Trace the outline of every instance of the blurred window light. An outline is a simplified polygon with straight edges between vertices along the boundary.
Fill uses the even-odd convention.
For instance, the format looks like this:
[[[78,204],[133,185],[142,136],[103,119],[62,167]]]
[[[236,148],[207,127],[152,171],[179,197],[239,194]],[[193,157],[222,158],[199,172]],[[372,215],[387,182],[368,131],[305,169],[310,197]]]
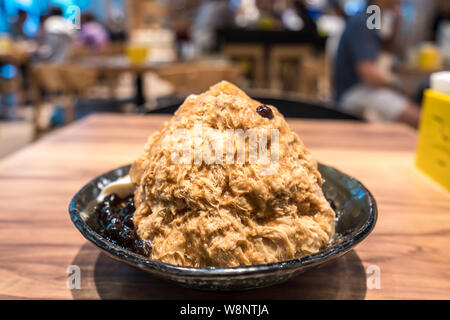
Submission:
[[[75,0],[74,2],[73,0],[73,5],[76,5],[82,10],[86,9],[91,5],[92,1],[90,0]],[[107,1],[114,2],[116,1],[107,0]]]
[[[241,0],[230,0],[229,5],[232,10],[234,10],[240,8],[242,4]]]
[[[363,11],[366,5],[366,1],[362,0],[347,0],[343,6],[345,13],[349,16],[353,16],[357,14],[358,13]]]
[[[8,15],[14,15],[17,11],[17,9],[21,9],[30,12],[38,13],[42,13],[46,11],[49,7],[54,6],[60,7],[64,9],[69,6],[74,5],[78,6],[82,10],[88,8],[91,4],[92,0],[48,0],[44,1],[40,0],[3,0],[6,10]]]
[[[260,14],[260,12],[256,4],[256,0],[242,0],[240,9],[235,19],[237,25],[241,27],[244,27],[250,25],[255,22],[259,18]]]
[[[74,1],[72,0],[53,0],[49,1],[49,3],[54,6],[64,7],[66,6],[73,5],[74,3]]]
[[[88,8],[91,4],[91,0],[50,0],[49,3],[52,6],[57,6],[62,8],[64,12],[69,6],[77,5],[81,10]]]
[[[40,21],[39,16],[33,16],[29,15],[23,26],[23,30],[24,34],[30,37],[33,37],[37,32],[39,28]]]
[[[17,69],[14,65],[8,64],[7,64],[0,67],[0,75],[5,79],[10,79],[14,78],[17,74]]]
[[[415,4],[410,1],[404,1],[403,3],[402,1],[401,13],[402,17],[401,22],[401,27],[400,32],[401,30],[402,37],[407,38],[413,35],[415,29],[414,25],[417,17],[417,10]]]
[[[415,20],[417,12],[415,7],[414,4],[408,1],[406,1],[402,3],[402,15],[404,19],[408,21],[412,21]]]
[[[312,7],[317,7],[322,8],[326,7],[328,1],[326,0],[306,0],[305,3],[307,6]]]
[[[15,2],[21,6],[21,7],[25,9],[26,8],[28,8],[32,6],[33,0],[16,0],[12,2]]]
[[[18,10],[23,10],[28,12],[28,16],[23,26],[23,33],[29,37],[35,36],[38,30],[40,21],[40,16],[48,10],[52,6],[61,7],[66,14],[65,9],[72,5],[76,5],[82,10],[86,8],[91,4],[91,0],[48,0],[44,1],[40,0],[0,0],[4,6],[4,12],[0,9],[0,32],[7,32],[9,29],[8,20],[11,24],[17,15]]]
[[[303,29],[304,25],[302,18],[298,16],[296,12],[293,10],[285,10],[282,15],[282,21],[285,26],[287,29],[295,31],[299,31]]]
[[[4,33],[8,31],[8,26],[7,19],[5,14],[1,9],[0,11],[0,33]]]
[[[338,16],[334,15],[329,15],[325,14],[320,17],[317,22],[318,29],[321,34],[328,35],[336,35],[341,33],[345,27],[345,20],[342,18]]]

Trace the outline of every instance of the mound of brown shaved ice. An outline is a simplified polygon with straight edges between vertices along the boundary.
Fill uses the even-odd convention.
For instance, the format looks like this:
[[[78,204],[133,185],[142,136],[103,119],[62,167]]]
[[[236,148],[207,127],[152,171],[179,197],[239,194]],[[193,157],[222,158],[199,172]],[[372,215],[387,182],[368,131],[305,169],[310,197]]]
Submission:
[[[269,263],[291,259],[318,252],[325,247],[333,235],[335,214],[323,194],[321,188],[322,180],[315,161],[300,139],[289,127],[282,115],[272,106],[273,117],[266,117],[256,111],[262,104],[251,99],[237,87],[227,82],[220,82],[202,94],[189,96],[171,119],[149,138],[143,154],[133,163],[130,173],[132,181],[136,186],[134,222],[139,236],[154,243],[150,258],[174,265],[194,267],[226,267]],[[268,165],[249,161],[247,151],[244,163],[196,163],[192,160],[182,164],[173,162],[173,151],[180,142],[179,129],[184,129],[185,133],[182,138],[195,140],[194,124],[199,121],[205,129],[217,129],[221,131],[241,129],[245,131],[253,128],[266,130],[277,129],[279,133],[278,166],[273,174],[263,174],[263,167]],[[195,141],[203,148],[211,142],[207,138]],[[270,134],[268,144],[272,143]]]

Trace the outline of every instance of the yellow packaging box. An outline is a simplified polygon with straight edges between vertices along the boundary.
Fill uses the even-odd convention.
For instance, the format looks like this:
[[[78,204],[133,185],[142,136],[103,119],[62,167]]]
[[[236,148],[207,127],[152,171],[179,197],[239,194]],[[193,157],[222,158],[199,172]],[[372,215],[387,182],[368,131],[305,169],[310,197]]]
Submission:
[[[416,166],[422,171],[450,192],[450,95],[430,89],[425,92],[422,114],[419,131],[419,137],[416,158]]]

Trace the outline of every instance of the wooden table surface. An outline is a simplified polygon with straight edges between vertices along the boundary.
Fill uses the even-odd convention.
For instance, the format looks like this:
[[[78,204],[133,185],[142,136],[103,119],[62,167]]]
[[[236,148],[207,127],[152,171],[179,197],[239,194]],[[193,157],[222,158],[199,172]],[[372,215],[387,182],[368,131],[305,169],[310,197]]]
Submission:
[[[91,116],[51,134],[34,144],[0,161],[0,299],[27,298],[130,298],[169,299],[173,298],[254,299],[350,299],[450,298],[450,195],[414,168],[415,131],[400,125],[392,125],[326,121],[290,121],[291,127],[297,132],[319,161],[336,167],[357,178],[371,190],[378,202],[379,220],[372,234],[352,251],[332,264],[300,276],[284,284],[246,292],[214,293],[186,289],[162,281],[110,258],[84,239],[71,223],[67,209],[70,200],[77,190],[94,177],[116,167],[129,163],[139,155],[148,136],[168,118],[164,116],[106,115]],[[71,264],[81,267],[81,289],[70,290],[67,286],[68,268]],[[380,269],[380,288],[373,288],[373,269]]]

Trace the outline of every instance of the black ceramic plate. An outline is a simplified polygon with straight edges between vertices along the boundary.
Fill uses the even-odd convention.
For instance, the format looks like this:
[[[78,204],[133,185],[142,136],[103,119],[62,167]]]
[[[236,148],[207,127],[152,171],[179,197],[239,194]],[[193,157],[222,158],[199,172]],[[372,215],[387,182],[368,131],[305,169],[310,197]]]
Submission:
[[[85,210],[89,215],[94,211],[87,209],[100,193],[104,186],[128,174],[130,165],[113,170],[94,179],[86,185],[75,195],[70,204],[69,210],[72,221],[85,238],[89,240],[112,257],[154,275],[174,282],[187,287],[211,290],[241,290],[267,286],[283,282],[299,274],[324,264],[343,255],[368,236],[373,229],[377,219],[377,209],[375,200],[368,190],[358,181],[331,167],[319,164],[319,169],[324,180],[323,189],[325,196],[335,209],[337,214],[336,221],[336,235],[327,247],[318,253],[292,260],[268,264],[226,268],[189,268],[166,264],[134,253],[110,242],[99,234],[96,223],[92,223],[93,219],[79,214]]]

